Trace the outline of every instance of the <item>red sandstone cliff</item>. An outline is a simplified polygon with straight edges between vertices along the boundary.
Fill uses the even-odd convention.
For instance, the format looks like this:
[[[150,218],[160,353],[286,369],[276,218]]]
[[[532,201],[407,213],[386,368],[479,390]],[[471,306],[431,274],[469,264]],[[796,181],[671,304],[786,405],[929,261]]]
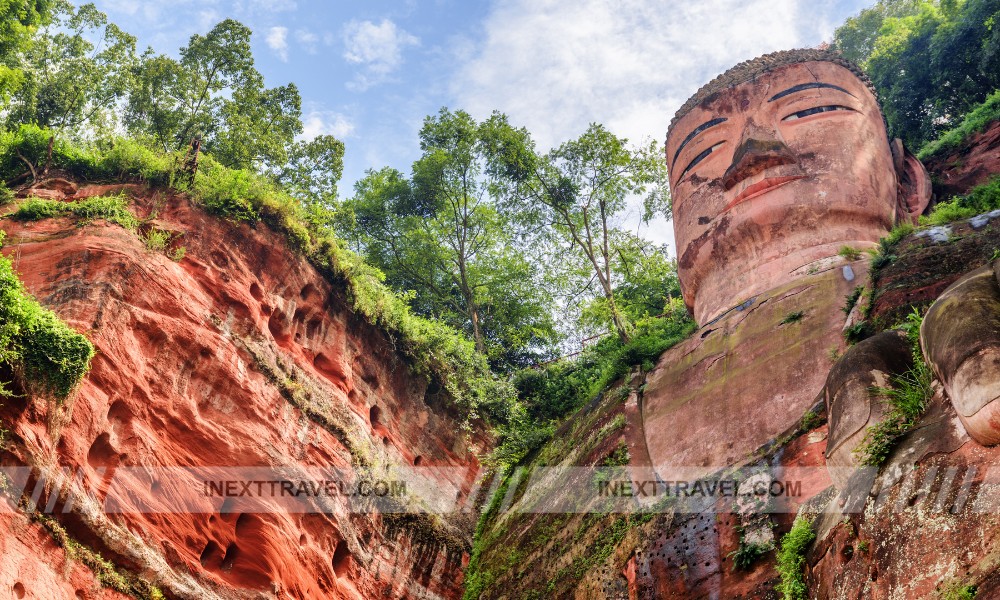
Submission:
[[[454,467],[435,476],[442,487],[455,486],[463,499],[469,492],[479,465],[442,391],[411,372],[389,337],[351,312],[342,290],[331,284],[265,226],[235,225],[207,215],[182,196],[132,185],[118,186],[133,198],[133,210],[187,248],[180,263],[148,249],[135,233],[99,220],[88,224],[62,218],[28,223],[0,220],[7,237],[5,249],[31,294],[94,342],[97,352],[90,374],[65,406],[39,398],[3,399],[0,418],[9,432],[1,464],[32,466],[31,482],[67,468],[79,480],[41,493],[41,505],[52,499],[52,515],[71,539],[93,548],[125,570],[158,586],[167,597],[186,598],[453,598],[461,596],[461,568],[471,541],[472,516],[407,516],[348,511],[343,501],[334,499],[323,511],[289,512],[276,509],[248,513],[206,498],[196,512],[124,510],[112,515],[94,507],[105,498],[115,471],[135,467],[279,467],[290,469],[366,466],[374,477],[398,465]],[[57,547],[46,528],[28,518],[23,510],[2,514],[0,596],[49,598],[115,598],[123,596],[99,585],[95,572]],[[156,506],[174,493],[171,482],[152,475],[143,484],[111,491],[118,503],[131,508]],[[109,192],[110,187],[80,189],[77,198]],[[96,492],[91,501],[81,500],[84,489]],[[67,494],[80,496],[67,509]]]

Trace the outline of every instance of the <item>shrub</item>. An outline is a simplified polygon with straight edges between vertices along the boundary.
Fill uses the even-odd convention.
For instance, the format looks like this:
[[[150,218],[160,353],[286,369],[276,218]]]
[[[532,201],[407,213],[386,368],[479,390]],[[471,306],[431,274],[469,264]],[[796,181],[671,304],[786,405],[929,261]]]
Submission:
[[[815,538],[815,534],[812,529],[812,519],[801,515],[796,517],[791,530],[782,538],[780,548],[777,555],[777,570],[781,580],[776,589],[784,600],[808,600],[808,589],[806,585],[804,571],[806,550]]]
[[[58,399],[66,398],[87,373],[94,353],[94,348],[84,336],[74,331],[49,310],[44,308],[28,295],[17,277],[9,260],[0,255],[0,362],[10,365],[28,388],[35,392],[51,394]],[[9,392],[0,381],[0,392]]]
[[[920,313],[914,310],[900,327],[906,333],[912,349],[913,357],[913,365],[907,372],[890,377],[890,387],[886,388],[879,387],[873,388],[872,392],[881,396],[889,406],[889,412],[883,420],[867,429],[861,444],[854,451],[863,465],[878,466],[884,463],[898,440],[915,426],[926,409],[927,404],[933,393],[931,386],[932,374],[922,355],[919,339],[919,331],[922,320]]]
[[[859,259],[862,255],[862,251],[856,248],[851,247],[846,245],[841,247],[838,251],[838,255],[850,261],[854,261]]]
[[[165,250],[170,239],[171,235],[169,232],[152,228],[150,228],[142,237],[144,243],[147,249],[153,252],[161,252]]]
[[[959,125],[943,134],[936,140],[926,143],[920,150],[917,155],[921,160],[925,160],[935,155],[960,146],[975,133],[983,131],[992,122],[1000,119],[1000,89],[987,96],[984,102],[966,114],[962,121]]]
[[[133,231],[138,225],[138,220],[130,210],[128,199],[123,195],[94,197],[72,202],[62,202],[54,200],[37,198],[29,198],[20,203],[11,218],[24,221],[34,221],[61,216],[74,216],[88,222],[98,219],[103,219]]]
[[[974,188],[964,196],[958,196],[937,205],[927,217],[921,217],[921,225],[942,225],[992,211],[1000,208],[1000,177],[995,177],[989,181]]]

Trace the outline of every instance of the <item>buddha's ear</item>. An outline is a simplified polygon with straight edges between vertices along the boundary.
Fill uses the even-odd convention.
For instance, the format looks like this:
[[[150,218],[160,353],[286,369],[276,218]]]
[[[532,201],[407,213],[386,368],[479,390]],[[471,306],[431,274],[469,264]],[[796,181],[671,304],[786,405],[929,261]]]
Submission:
[[[921,161],[905,148],[901,140],[897,138],[890,143],[897,177],[897,195],[900,222],[907,219],[915,223],[918,217],[927,209],[932,197],[932,185],[930,177]]]

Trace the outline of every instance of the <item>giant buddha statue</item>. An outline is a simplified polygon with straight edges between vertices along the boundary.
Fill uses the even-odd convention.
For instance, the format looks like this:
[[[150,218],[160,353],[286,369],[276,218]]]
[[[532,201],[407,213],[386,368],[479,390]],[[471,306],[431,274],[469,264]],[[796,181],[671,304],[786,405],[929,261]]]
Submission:
[[[865,282],[869,260],[855,253],[875,246],[897,222],[912,221],[927,207],[931,194],[930,181],[921,163],[890,138],[871,83],[857,67],[830,50],[794,50],[774,53],[739,64],[707,84],[682,106],[670,124],[666,144],[678,255],[678,269],[684,300],[701,327],[694,336],[665,353],[648,379],[640,411],[645,444],[636,444],[637,461],[651,465],[717,468],[741,463],[758,448],[797,426],[802,416],[823,400],[823,386],[838,355],[844,351],[845,297]],[[839,440],[832,431],[829,443],[835,445],[855,433],[842,426]]]

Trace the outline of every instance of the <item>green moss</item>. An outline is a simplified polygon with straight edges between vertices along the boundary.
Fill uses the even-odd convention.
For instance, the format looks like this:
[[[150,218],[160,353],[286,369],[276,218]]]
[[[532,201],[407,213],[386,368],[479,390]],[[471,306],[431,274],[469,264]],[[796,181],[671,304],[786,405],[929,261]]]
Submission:
[[[0,255],[0,362],[11,366],[18,375],[24,387],[32,392],[52,395],[58,399],[66,399],[89,370],[94,351],[92,344],[82,335],[71,329],[51,311],[44,308],[27,293],[17,276],[10,261]],[[10,393],[1,381],[0,393]]]
[[[119,570],[113,563],[107,560],[98,552],[72,538],[62,526],[52,518],[40,513],[35,513],[32,517],[47,530],[57,544],[65,550],[68,559],[81,562],[91,569],[95,577],[102,586],[139,599],[148,600],[162,600],[164,596],[162,591],[147,581],[123,570]]]
[[[942,590],[940,596],[941,600],[975,600],[978,591],[976,586],[972,585],[964,585],[957,583],[955,583]]]
[[[812,519],[801,515],[796,518],[790,531],[782,538],[777,557],[777,570],[781,580],[776,589],[781,596],[783,600],[808,600],[808,589],[806,585],[804,568],[806,563],[805,554],[808,547],[816,537],[812,527]]]

